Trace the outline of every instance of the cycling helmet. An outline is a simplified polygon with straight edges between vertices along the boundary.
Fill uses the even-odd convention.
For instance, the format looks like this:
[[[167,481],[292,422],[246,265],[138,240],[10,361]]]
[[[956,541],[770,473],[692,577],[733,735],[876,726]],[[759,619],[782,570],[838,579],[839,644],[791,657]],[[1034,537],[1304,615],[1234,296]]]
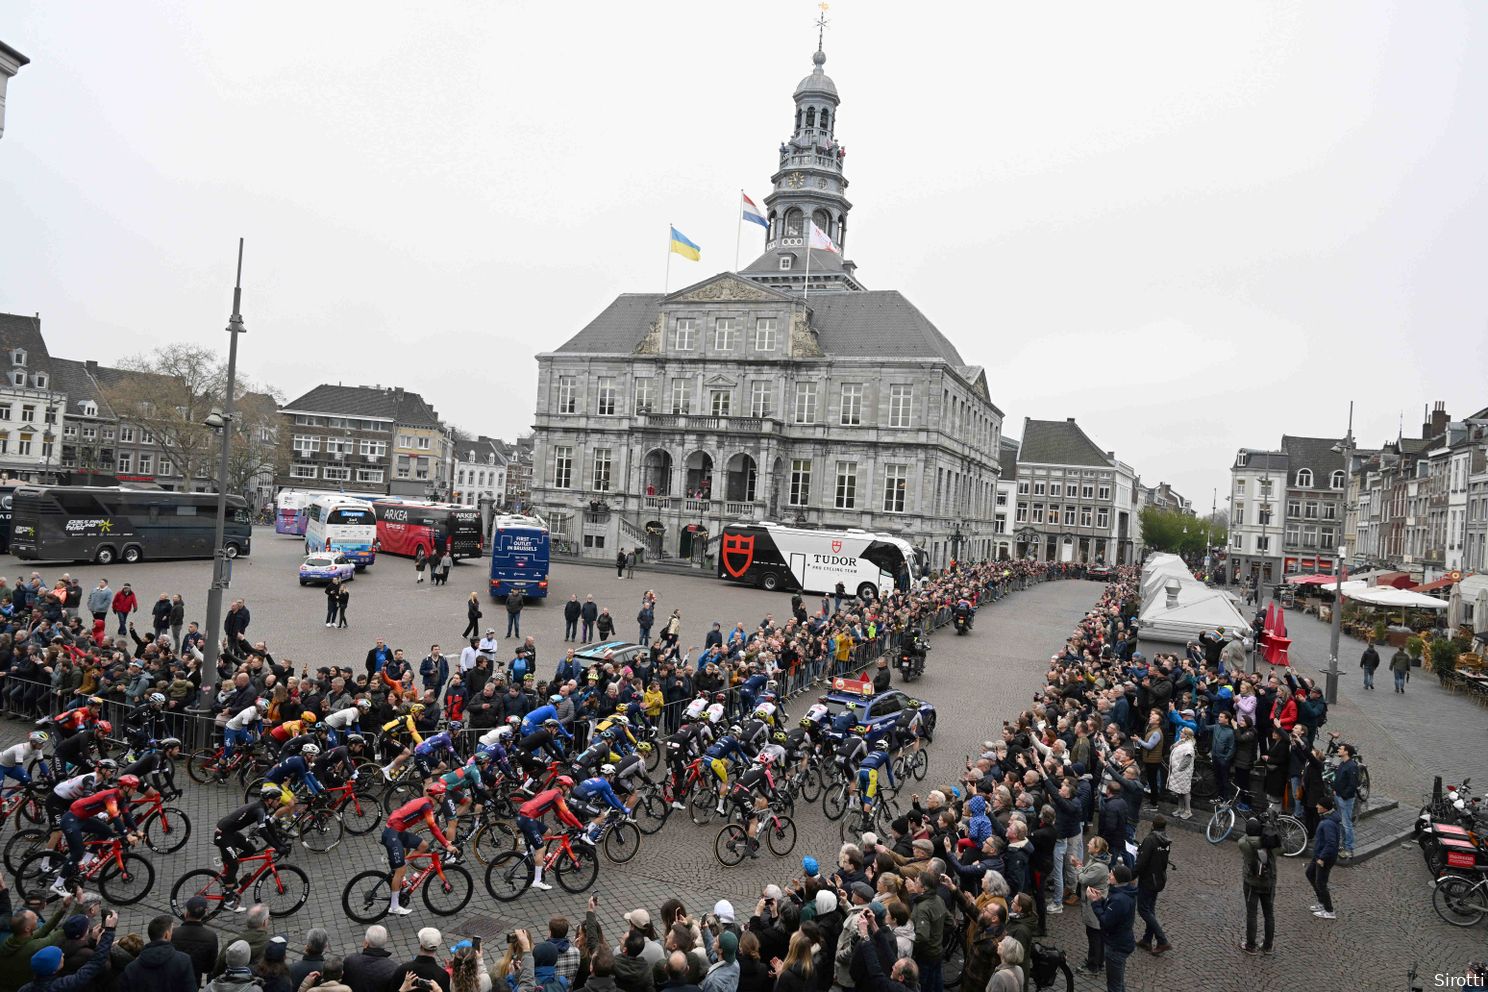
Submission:
[[[270,782],[264,782],[259,789],[259,796],[264,799],[273,799],[278,800],[282,799],[282,789],[277,785]]]
[[[560,721],[555,718],[548,718],[543,721],[543,727],[557,727],[561,726]]]
[[[778,684],[774,679],[767,681],[765,687],[766,691],[773,694],[778,688]]]
[[[148,697],[148,702],[154,706],[163,706],[166,701],[166,697],[161,692],[152,692]]]
[[[168,750],[172,748],[179,748],[183,746],[183,742],[179,738],[173,737],[168,737],[157,742],[157,747],[161,750]]]
[[[117,771],[118,767],[117,762],[111,759],[102,759],[97,762],[95,767],[99,770]]]
[[[254,703],[254,707],[262,713],[268,709],[269,705],[269,700],[264,697],[258,697]]]
[[[90,707],[101,708],[104,702],[103,698],[96,696],[91,696],[87,701],[86,705]]]
[[[606,728],[608,729],[601,732],[600,736],[603,740],[610,741],[614,741],[616,738],[615,730]]]
[[[728,728],[728,733],[734,736],[738,736],[742,734],[742,729],[739,724],[735,723]]]
[[[887,753],[890,749],[890,746],[887,740],[881,739],[875,742],[874,747],[875,751]]]
[[[316,723],[318,718],[313,712],[306,712],[301,716],[302,723],[312,725]]]
[[[513,732],[511,726],[502,726],[495,728],[497,741],[505,740],[511,736]]]
[[[120,777],[117,783],[120,788],[138,789],[141,783],[139,777],[131,774],[127,774]]]
[[[362,735],[357,733],[353,733],[346,736],[345,743],[349,746],[364,746],[366,742],[366,738]]]
[[[321,750],[319,746],[313,743],[307,743],[301,747],[301,755],[307,757],[313,757],[319,755]]]
[[[357,709],[364,712],[371,708],[371,702],[367,698],[357,699],[355,704]]]
[[[416,702],[410,705],[410,713],[416,715],[422,713],[425,709],[424,703]]]
[[[804,729],[812,729],[816,724],[808,717],[803,717],[798,724]]]
[[[560,694],[555,693],[550,695],[548,699],[549,703],[556,704],[562,702],[563,698]]]
[[[559,787],[570,788],[574,787],[574,782],[572,778],[566,775],[561,775],[556,778],[554,784]]]
[[[757,709],[752,713],[753,718],[763,721],[769,720],[770,716],[769,712],[761,708],[762,709]]]
[[[511,715],[506,718],[507,724],[513,727],[517,726],[521,723],[521,718],[515,715]]]
[[[773,756],[768,753],[761,753],[757,758],[758,763],[762,766],[769,766],[773,760]]]
[[[485,751],[477,751],[472,760],[479,764],[485,764],[492,760],[492,753]]]
[[[784,731],[777,731],[773,736],[773,740],[775,743],[784,745],[789,742],[789,737]]]
[[[113,733],[113,726],[111,722],[107,720],[99,720],[96,725],[96,730],[103,735],[107,735]]]
[[[617,770],[615,765],[607,762],[600,767],[600,773],[605,776],[614,775]]]
[[[630,722],[628,717],[625,715],[620,713],[612,714],[611,721],[613,723],[628,727]]]
[[[31,744],[39,747],[45,745],[50,739],[50,735],[43,731],[33,731],[28,735],[28,739]]]
[[[724,703],[727,699],[727,694],[722,691],[714,692],[713,701],[719,703]]]
[[[444,782],[436,780],[427,784],[425,787],[426,792],[431,796],[442,796],[446,794],[447,788]]]

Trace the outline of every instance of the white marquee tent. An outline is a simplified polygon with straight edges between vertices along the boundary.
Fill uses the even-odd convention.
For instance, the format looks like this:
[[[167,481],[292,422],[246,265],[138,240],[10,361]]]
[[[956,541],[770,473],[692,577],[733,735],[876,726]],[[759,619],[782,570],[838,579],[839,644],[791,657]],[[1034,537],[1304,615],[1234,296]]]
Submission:
[[[1180,558],[1170,554],[1155,554],[1144,568],[1141,581],[1142,603],[1138,621],[1140,636],[1149,640],[1184,643],[1196,639],[1204,630],[1249,631],[1249,624],[1236,607],[1231,597],[1218,590],[1210,588],[1195,578]]]

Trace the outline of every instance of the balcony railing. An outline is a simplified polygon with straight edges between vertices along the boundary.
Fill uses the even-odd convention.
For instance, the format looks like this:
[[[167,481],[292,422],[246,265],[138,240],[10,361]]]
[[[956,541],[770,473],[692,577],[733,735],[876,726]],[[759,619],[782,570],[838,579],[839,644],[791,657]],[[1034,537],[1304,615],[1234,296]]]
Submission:
[[[645,427],[721,432],[757,434],[776,432],[778,421],[767,417],[721,416],[683,413],[648,413],[639,415]]]

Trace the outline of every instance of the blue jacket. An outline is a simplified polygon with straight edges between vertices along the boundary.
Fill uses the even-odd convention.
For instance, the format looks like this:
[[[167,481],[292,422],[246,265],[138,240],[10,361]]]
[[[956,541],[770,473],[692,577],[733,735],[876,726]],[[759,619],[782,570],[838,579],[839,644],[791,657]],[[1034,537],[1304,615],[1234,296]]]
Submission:
[[[1077,836],[1082,832],[1084,807],[1078,792],[1068,800],[1062,797],[1052,781],[1045,779],[1044,783],[1049,802],[1055,809],[1056,819],[1055,828],[1057,837],[1063,839]]]
[[[1123,851],[1126,840],[1126,830],[1129,813],[1125,800],[1121,795],[1104,798],[1100,805],[1098,825],[1098,834],[1106,840],[1113,853]]]
[[[1341,832],[1341,813],[1335,809],[1319,821],[1314,838],[1313,858],[1330,864],[1336,861],[1339,851]]]
[[[525,735],[534,732],[546,719],[557,719],[557,708],[552,704],[545,704],[529,712],[524,718],[521,724],[521,733]]]
[[[1211,729],[1211,757],[1214,762],[1228,765],[1233,762],[1235,756],[1236,744],[1235,736],[1233,727],[1216,724]]]
[[[622,812],[628,812],[627,808],[619,799],[614,792],[610,782],[600,775],[583,781],[574,789],[572,794],[575,799],[582,800],[587,800],[592,797],[604,800],[609,806]]]
[[[1358,764],[1351,759],[1341,763],[1337,766],[1333,785],[1335,794],[1338,798],[1347,799],[1357,798],[1359,782]]]
[[[1104,945],[1109,950],[1127,954],[1133,953],[1135,947],[1134,922],[1136,915],[1136,897],[1134,884],[1111,886],[1106,898],[1092,903],[1092,908],[1100,922]]]

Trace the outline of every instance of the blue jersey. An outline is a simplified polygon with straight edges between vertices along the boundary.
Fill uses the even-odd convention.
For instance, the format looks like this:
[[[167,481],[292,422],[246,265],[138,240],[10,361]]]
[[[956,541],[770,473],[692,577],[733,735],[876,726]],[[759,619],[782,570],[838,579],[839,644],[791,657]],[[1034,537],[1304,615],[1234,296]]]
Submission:
[[[454,750],[452,738],[448,732],[441,732],[431,737],[427,738],[415,747],[414,754],[424,758],[446,753],[452,754]]]
[[[557,719],[557,711],[555,706],[551,704],[546,704],[533,710],[524,717],[521,724],[521,734],[526,735],[532,733],[548,719]]]
[[[304,784],[312,794],[319,794],[321,788],[305,759],[298,754],[280,762],[269,769],[265,776],[266,780],[277,785],[283,785],[287,778],[297,784]]]
[[[506,750],[502,744],[497,743],[482,745],[477,748],[477,754],[489,754],[493,762],[509,777],[513,774]]]
[[[605,777],[600,776],[587,779],[578,784],[573,790],[572,797],[580,801],[588,801],[592,799],[603,799],[610,807],[623,812],[629,812],[614,792],[610,782]]]
[[[883,778],[890,784],[894,784],[894,780],[891,755],[886,752],[874,750],[865,755],[859,766],[859,774],[860,778],[872,770],[878,770]]]
[[[733,757],[742,760],[746,760],[747,756],[737,740],[731,735],[725,735],[717,740],[706,749],[704,756],[709,759]]]

